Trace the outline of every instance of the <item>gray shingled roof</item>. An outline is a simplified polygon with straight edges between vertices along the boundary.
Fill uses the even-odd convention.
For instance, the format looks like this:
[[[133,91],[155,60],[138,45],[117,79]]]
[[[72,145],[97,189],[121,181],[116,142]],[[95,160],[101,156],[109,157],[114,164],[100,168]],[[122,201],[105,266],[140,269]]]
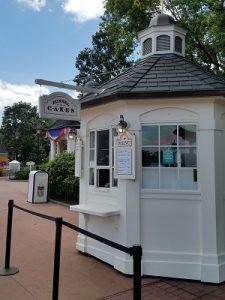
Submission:
[[[104,91],[97,95],[87,95],[81,98],[81,108],[85,107],[122,99],[135,99],[137,100],[143,98],[172,97],[183,96],[190,97],[195,96],[218,95],[225,96],[225,80],[211,72],[206,70],[198,65],[189,61],[184,57],[173,54],[162,54],[160,55],[153,55],[138,61],[132,66],[119,75],[100,87]]]

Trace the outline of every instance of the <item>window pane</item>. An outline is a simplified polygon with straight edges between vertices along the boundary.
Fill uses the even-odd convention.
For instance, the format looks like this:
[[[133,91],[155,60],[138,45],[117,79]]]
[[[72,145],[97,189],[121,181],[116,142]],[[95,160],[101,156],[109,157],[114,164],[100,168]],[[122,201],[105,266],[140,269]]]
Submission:
[[[175,125],[164,125],[160,126],[160,144],[163,145],[176,145],[177,143],[177,134],[176,136],[177,126]]]
[[[158,126],[142,126],[142,145],[158,145]]]
[[[178,127],[179,129],[179,144],[182,145],[196,145],[196,126],[194,125],[183,125]]]
[[[152,166],[150,167],[155,167],[159,165],[158,148],[159,147],[143,147],[142,150],[142,165],[143,167],[147,167]]]
[[[97,132],[97,165],[100,166],[108,166],[109,164],[109,130],[103,130]]]
[[[95,132],[90,132],[90,148],[94,148],[95,146]]]
[[[92,150],[90,150],[90,161],[94,161],[95,160],[94,156],[95,152],[94,149]]]
[[[94,185],[94,169],[90,168],[92,169],[89,169],[89,185]]]
[[[158,168],[143,168],[142,171],[142,187],[145,188],[158,189],[159,187],[159,172]]]
[[[98,183],[97,184],[98,187],[102,187],[109,188],[110,186],[110,170],[108,169],[98,169],[97,172]]]
[[[177,189],[177,187],[178,181],[177,183],[178,178],[178,174],[177,169],[165,168],[164,168],[160,170],[160,189],[169,189],[174,190],[172,189]]]
[[[181,189],[192,190],[196,190],[197,188],[197,170],[195,169],[181,169],[179,173],[179,183],[178,188]]]
[[[196,147],[184,147],[179,149],[180,151],[181,167],[197,167],[197,152]]]

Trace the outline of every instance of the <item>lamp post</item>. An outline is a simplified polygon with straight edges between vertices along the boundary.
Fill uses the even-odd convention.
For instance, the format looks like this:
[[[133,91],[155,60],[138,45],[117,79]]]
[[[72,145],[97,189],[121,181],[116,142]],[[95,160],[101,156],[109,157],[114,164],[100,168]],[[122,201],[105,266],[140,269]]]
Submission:
[[[17,160],[18,152],[17,154],[17,149],[18,145],[19,135],[17,131],[16,130],[15,141],[16,142],[15,149],[15,160]]]
[[[36,129],[37,139],[37,157],[36,161],[37,159],[36,165],[37,163],[36,169],[40,168],[39,167],[40,157],[40,151],[39,153],[40,148],[39,150],[40,144],[40,139],[41,129],[39,128]]]

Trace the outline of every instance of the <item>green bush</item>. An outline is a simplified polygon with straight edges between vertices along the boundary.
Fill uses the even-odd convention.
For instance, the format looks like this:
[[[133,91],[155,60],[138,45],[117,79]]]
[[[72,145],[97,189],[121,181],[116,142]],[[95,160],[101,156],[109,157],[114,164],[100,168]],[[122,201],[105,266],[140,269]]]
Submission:
[[[28,166],[24,166],[22,167],[21,167],[20,171],[16,172],[15,177],[15,179],[20,180],[28,180],[29,176],[30,168]]]
[[[79,178],[75,177],[75,157],[74,153],[63,152],[55,157],[54,160],[50,161],[42,166],[42,170],[46,171],[49,175],[49,180],[51,188],[52,187],[50,191],[50,194],[55,193],[53,194],[59,195],[62,191],[67,190],[68,192],[68,187],[71,186],[79,185]],[[72,189],[70,193],[73,193]],[[53,191],[54,188],[54,193]]]

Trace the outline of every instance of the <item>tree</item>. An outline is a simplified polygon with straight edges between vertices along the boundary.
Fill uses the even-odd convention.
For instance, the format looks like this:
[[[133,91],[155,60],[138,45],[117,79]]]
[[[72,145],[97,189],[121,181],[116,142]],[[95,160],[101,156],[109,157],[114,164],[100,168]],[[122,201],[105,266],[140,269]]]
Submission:
[[[194,0],[190,1],[186,0],[166,0],[167,7],[180,25],[188,30],[186,46],[186,54],[191,60],[200,64],[205,67],[214,71],[215,73],[225,75],[225,8],[225,0],[203,0],[205,1]]]
[[[132,55],[137,49],[137,33],[148,27],[151,17],[160,11],[160,0],[106,0],[105,5],[105,12],[100,23],[98,32],[92,36],[92,41],[93,49],[87,48],[78,55],[75,65],[80,73],[76,76],[75,81],[79,84],[84,84],[92,78],[99,83],[105,82],[131,64],[133,60]],[[216,73],[225,74],[225,32],[224,28],[225,20],[225,0],[206,0],[202,1],[198,0],[164,0],[165,7],[174,17],[180,26],[188,30],[186,45],[186,56],[193,61],[198,63],[207,68],[211,69]]]
[[[25,163],[30,160],[37,162],[37,151],[39,150],[40,158],[40,161],[46,160],[49,150],[48,142],[44,138],[45,132],[42,130],[39,138],[37,135],[37,128],[45,129],[47,125],[47,122],[39,119],[37,112],[37,107],[27,103],[21,101],[20,103],[15,103],[11,106],[6,106],[3,113],[3,119],[1,128],[1,132],[3,136],[3,141],[9,153],[9,160],[18,159],[20,162]],[[38,137],[39,139],[39,149],[38,148]]]

